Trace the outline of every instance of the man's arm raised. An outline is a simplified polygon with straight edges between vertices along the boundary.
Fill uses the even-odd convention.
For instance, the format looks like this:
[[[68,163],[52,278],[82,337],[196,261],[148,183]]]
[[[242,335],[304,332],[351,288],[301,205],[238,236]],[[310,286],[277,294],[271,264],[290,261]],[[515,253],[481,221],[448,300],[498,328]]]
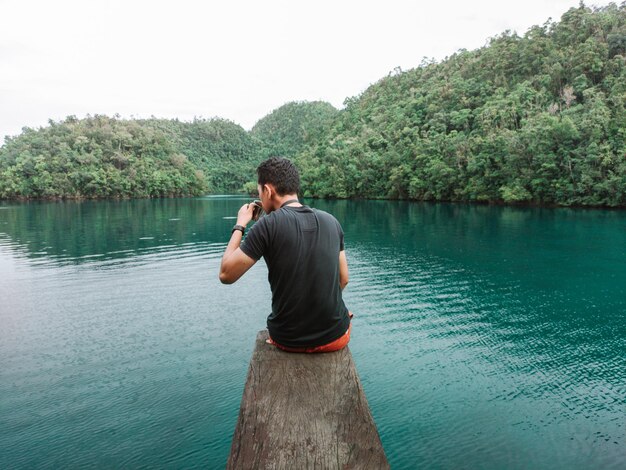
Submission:
[[[220,281],[225,284],[231,284],[235,282],[257,262],[254,259],[245,254],[240,248],[241,241],[243,237],[243,233],[239,230],[234,230],[222,258],[219,276]],[[239,209],[237,220],[237,224],[244,227],[250,222],[254,208],[254,204],[246,204]]]

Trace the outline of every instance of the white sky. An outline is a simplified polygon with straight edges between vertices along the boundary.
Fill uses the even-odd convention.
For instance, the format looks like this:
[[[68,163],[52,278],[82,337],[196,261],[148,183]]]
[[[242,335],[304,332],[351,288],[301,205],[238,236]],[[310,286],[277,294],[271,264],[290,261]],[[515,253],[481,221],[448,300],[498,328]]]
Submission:
[[[394,0],[318,0],[314,1],[260,0],[203,1],[181,0],[0,0],[0,144],[5,135],[17,135],[23,126],[38,127],[70,115],[103,114],[142,117],[153,116],[186,120],[217,116],[232,120],[248,130],[261,117],[290,100],[325,100],[340,108],[345,98],[358,94],[399,65],[404,69],[415,68],[424,56],[440,60],[462,48],[471,50],[485,45],[487,39],[509,29],[522,34],[532,25],[544,23],[549,17],[556,21],[568,8],[578,6],[580,0],[490,0],[426,2]],[[607,5],[608,1],[596,1],[588,5]]]

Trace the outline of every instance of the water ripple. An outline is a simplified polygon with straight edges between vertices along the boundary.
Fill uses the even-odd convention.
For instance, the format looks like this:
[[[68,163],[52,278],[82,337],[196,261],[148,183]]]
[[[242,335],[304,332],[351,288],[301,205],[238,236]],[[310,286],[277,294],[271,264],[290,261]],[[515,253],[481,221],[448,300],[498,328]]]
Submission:
[[[619,215],[544,210],[458,207],[404,203],[319,201],[343,221],[351,279],[343,296],[355,315],[351,349],[392,468],[622,468],[626,438],[626,326],[624,295],[623,224],[609,228]],[[263,327],[271,301],[265,265],[258,263],[234,286],[221,286],[216,275],[232,222],[223,219],[235,213],[242,200],[212,198],[199,200],[17,206],[0,214],[0,468],[131,467],[223,468],[230,445],[255,332]],[[590,231],[604,243],[591,243]]]

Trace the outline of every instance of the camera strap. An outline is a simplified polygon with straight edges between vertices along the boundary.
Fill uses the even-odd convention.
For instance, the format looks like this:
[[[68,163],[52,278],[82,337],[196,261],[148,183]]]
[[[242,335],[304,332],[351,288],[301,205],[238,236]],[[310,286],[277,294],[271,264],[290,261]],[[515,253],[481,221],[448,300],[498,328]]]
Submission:
[[[295,202],[299,202],[299,200],[297,199],[292,199],[290,200],[289,200],[283,203],[280,207],[281,208],[282,208],[287,205]]]

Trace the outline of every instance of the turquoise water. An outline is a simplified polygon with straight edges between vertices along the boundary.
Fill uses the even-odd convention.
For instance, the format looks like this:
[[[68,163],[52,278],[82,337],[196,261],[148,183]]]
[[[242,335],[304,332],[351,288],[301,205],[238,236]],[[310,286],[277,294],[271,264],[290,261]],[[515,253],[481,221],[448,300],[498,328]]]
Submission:
[[[519,208],[375,201],[312,201],[313,206],[333,212],[344,226],[351,279],[344,298],[355,315],[350,346],[392,468],[545,469],[626,468],[626,211]],[[242,199],[234,197],[190,199],[13,204],[0,202],[0,468],[224,468],[254,340],[270,309],[270,298],[265,266],[260,262],[234,286],[222,286],[216,278],[220,259]]]

